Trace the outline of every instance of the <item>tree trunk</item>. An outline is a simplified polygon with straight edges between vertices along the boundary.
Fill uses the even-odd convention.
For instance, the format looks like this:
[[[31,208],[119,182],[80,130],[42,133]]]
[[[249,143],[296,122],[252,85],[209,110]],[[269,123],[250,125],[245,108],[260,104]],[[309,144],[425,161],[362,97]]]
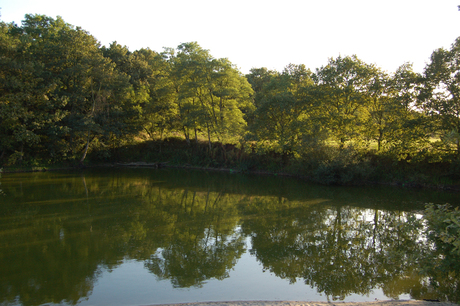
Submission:
[[[381,149],[381,145],[383,137],[383,131],[381,130],[379,130],[378,146],[378,148],[379,153]]]
[[[80,160],[80,164],[82,164],[85,159],[87,155],[88,150],[90,141],[90,133],[88,130],[87,140],[83,154]]]
[[[24,154],[24,143],[21,144],[21,149],[20,153],[19,162],[22,163]]]
[[[187,131],[186,127],[183,127],[184,133],[184,135],[186,139],[187,144],[190,145],[190,141],[189,134]]]
[[[147,133],[151,140],[153,140],[153,138],[154,138],[152,133],[145,127],[144,126],[144,131]]]
[[[339,150],[340,148],[340,150],[344,149],[345,145],[345,138],[342,137],[340,140]]]
[[[208,142],[210,153],[211,155],[212,148],[211,139],[210,135],[211,135],[208,123],[207,125],[207,130],[208,138]]]

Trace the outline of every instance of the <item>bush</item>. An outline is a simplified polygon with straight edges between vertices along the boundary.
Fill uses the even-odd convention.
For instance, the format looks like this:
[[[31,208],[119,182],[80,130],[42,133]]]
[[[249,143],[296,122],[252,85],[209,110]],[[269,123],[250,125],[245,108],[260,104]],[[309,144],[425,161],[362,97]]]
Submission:
[[[449,254],[460,258],[460,211],[457,206],[454,210],[449,204],[437,205],[431,203],[426,205],[425,216],[428,222],[428,237],[435,241],[437,248],[442,250],[444,254]]]
[[[302,154],[302,165],[308,175],[309,174],[314,181],[324,184],[347,184],[351,182],[361,182],[369,177],[372,173],[372,169],[369,162],[357,151],[353,147],[349,147],[342,149],[335,147],[322,145],[324,146],[317,146],[308,150]]]

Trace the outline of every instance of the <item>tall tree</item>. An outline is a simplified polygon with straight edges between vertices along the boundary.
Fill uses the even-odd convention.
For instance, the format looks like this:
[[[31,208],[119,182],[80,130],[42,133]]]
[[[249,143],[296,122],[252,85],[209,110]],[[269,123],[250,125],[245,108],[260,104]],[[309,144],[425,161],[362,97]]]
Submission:
[[[129,119],[136,115],[136,107],[129,98],[129,85],[127,76],[119,73],[110,59],[104,58],[97,40],[87,32],[78,27],[67,24],[59,17],[55,19],[40,15],[26,15],[23,25],[24,34],[30,41],[30,50],[35,60],[41,63],[42,67],[40,74],[46,84],[51,84],[53,89],[49,96],[50,103],[57,110],[67,113],[57,127],[60,133],[54,136],[58,141],[49,142],[50,151],[58,152],[62,155],[69,154],[72,158],[77,156],[82,163],[85,158],[91,146],[106,147],[116,138],[134,131]]]
[[[390,150],[398,154],[400,159],[412,155],[429,144],[429,132],[427,129],[427,122],[425,114],[417,104],[417,98],[420,93],[420,85],[422,78],[420,74],[413,71],[412,64],[405,63],[398,68],[391,78],[389,85],[392,93],[391,97],[392,101],[389,112],[390,116],[389,124],[386,139]]]
[[[337,59],[331,58],[328,64],[318,69],[314,75],[317,86],[315,96],[316,103],[315,104],[317,120],[321,121],[323,126],[327,126],[331,137],[337,141],[342,149],[347,141],[358,140],[365,127],[364,123],[365,119],[364,112],[364,108],[368,102],[368,90],[376,70],[374,66],[365,63],[355,56],[340,57],[340,55]]]
[[[259,79],[261,87],[256,96],[258,100],[256,103],[257,108],[254,113],[254,120],[250,127],[251,132],[256,140],[269,142],[269,148],[284,154],[291,154],[297,150],[297,147],[303,135],[307,133],[305,123],[307,117],[304,106],[302,88],[312,84],[311,73],[304,65],[295,65],[291,64],[285,67],[282,73],[265,75],[265,80],[261,79],[256,75],[251,76],[254,82]],[[264,68],[252,72],[260,71],[264,73]]]
[[[151,138],[156,133],[162,138],[165,131],[172,131],[176,129],[176,122],[178,111],[177,106],[174,102],[176,97],[173,84],[171,80],[171,65],[167,60],[166,53],[160,54],[154,52],[148,49],[142,49],[135,53],[138,57],[142,57],[146,61],[151,72],[148,78],[149,101],[142,110],[142,115],[141,119],[144,123],[144,129]]]
[[[129,99],[139,106],[139,112],[138,125],[143,127],[144,133],[145,131],[152,140],[157,133],[162,138],[165,129],[171,128],[173,118],[175,114],[174,106],[171,102],[168,85],[169,72],[168,65],[163,55],[157,53],[149,49],[140,49],[131,53],[126,46],[121,46],[117,42],[113,42],[109,47],[102,47],[104,55],[112,60],[116,65],[118,71],[128,76],[131,87],[129,95]]]
[[[250,72],[246,76],[247,79],[254,91],[254,102],[256,107],[258,106],[260,101],[264,96],[265,88],[271,81],[273,78],[278,76],[279,72],[273,70],[269,70],[265,67],[260,68],[251,68]]]
[[[57,86],[52,82],[48,82],[47,78],[43,75],[44,65],[33,53],[32,46],[34,42],[33,38],[23,33],[23,29],[13,24],[0,23],[0,66],[0,124],[0,157],[10,152],[10,164],[23,159],[24,154],[28,151],[37,155],[50,139],[54,139],[53,135],[59,134],[58,124],[67,113],[60,108],[66,103],[62,100],[52,101],[53,92]]]
[[[434,121],[434,131],[441,140],[437,143],[441,149],[447,152],[455,152],[456,156],[460,156],[460,38],[457,38],[448,51],[442,48],[434,51],[431,56],[430,61],[425,68],[424,75],[425,78],[424,87],[420,98],[423,108]]]
[[[208,50],[203,49],[195,42],[178,45],[176,56],[171,57],[172,67],[171,74],[177,94],[177,102],[180,120],[186,139],[190,139],[190,131],[194,131],[196,139],[198,131],[204,131],[211,149],[211,140],[216,139],[220,142],[228,141],[230,137],[242,134],[245,123],[243,111],[251,107],[249,103],[252,90],[247,81],[227,59],[216,59],[211,56]]]

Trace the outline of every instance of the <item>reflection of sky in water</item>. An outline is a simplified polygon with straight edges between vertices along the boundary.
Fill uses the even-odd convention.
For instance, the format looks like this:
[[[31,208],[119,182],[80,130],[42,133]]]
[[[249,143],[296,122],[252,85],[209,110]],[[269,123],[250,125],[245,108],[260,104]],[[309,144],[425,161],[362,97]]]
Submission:
[[[170,182],[171,187],[152,185],[150,177],[139,176],[138,172],[132,177],[117,172],[107,176],[72,174],[63,178],[60,173],[44,173],[20,176],[21,180],[17,182],[14,175],[2,185],[7,191],[0,209],[0,245],[9,246],[5,253],[8,260],[0,261],[0,282],[0,297],[14,305],[15,298],[27,305],[49,304],[52,300],[70,304],[80,298],[79,305],[138,305],[206,301],[275,300],[327,301],[329,297],[316,291],[343,294],[347,303],[391,299],[378,288],[365,295],[372,286],[383,286],[387,294],[398,297],[398,292],[411,292],[412,295],[400,295],[399,299],[422,298],[438,298],[423,291],[433,289],[417,276],[420,269],[403,253],[418,255],[426,241],[421,234],[424,229],[418,221],[422,216],[415,212],[423,208],[416,196],[408,196],[406,191],[387,197],[388,192],[379,188],[335,188],[311,186],[295,181],[259,177],[250,179],[224,176],[225,180],[189,173],[155,172],[154,180]],[[302,277],[317,287],[312,289],[302,278],[290,285],[289,278]],[[416,193],[425,200],[432,198]],[[155,177],[165,175],[164,181]],[[363,296],[349,293],[362,292]]]
[[[221,281],[212,279],[203,284],[202,288],[174,288],[169,280],[158,281],[155,275],[145,270],[143,261],[127,260],[111,272],[104,270],[96,283],[88,300],[82,300],[78,305],[138,305],[168,303],[219,301],[256,300],[327,301],[327,297],[320,294],[299,280],[294,284],[289,284],[289,280],[283,280],[268,271],[262,272],[262,266],[246,251],[238,261],[233,270],[229,272],[230,277]],[[375,289],[369,296],[351,295],[345,298],[344,302],[357,302],[390,299],[384,295],[380,289]],[[406,300],[410,299],[410,295],[402,295],[398,298]],[[248,238],[247,243],[247,249],[250,249],[250,243]]]

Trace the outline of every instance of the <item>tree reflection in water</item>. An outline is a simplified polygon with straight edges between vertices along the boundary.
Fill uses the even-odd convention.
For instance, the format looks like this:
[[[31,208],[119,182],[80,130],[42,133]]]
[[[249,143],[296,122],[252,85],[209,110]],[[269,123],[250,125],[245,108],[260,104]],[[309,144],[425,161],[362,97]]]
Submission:
[[[422,221],[410,213],[358,209],[351,207],[312,206],[305,208],[300,206],[294,207],[290,214],[287,207],[280,208],[284,218],[278,218],[275,214],[261,222],[256,218],[251,222],[244,223],[246,232],[252,236],[253,246],[252,253],[263,263],[264,267],[282,278],[286,278],[293,282],[300,280],[335,300],[342,300],[347,296],[353,294],[367,295],[375,288],[382,288],[387,296],[396,297],[404,293],[410,293],[407,288],[399,286],[392,289],[389,285],[402,279],[413,278],[414,263],[411,261],[422,253],[424,247],[417,242],[423,230]],[[274,205],[267,210],[276,209]]]
[[[118,172],[90,174],[86,175],[54,173],[11,175],[2,179],[4,195],[0,209],[0,302],[5,304],[17,302],[24,305],[34,305],[52,302],[74,304],[90,296],[101,270],[115,270],[126,258],[144,262],[146,268],[160,279],[167,279],[177,288],[200,287],[209,279],[226,279],[246,249],[246,238],[251,240],[250,254],[256,257],[264,269],[292,283],[301,281],[333,300],[341,300],[352,294],[367,295],[379,287],[389,298],[396,298],[402,294],[410,294],[413,299],[437,299],[458,301],[458,272],[441,263],[445,260],[432,242],[424,238],[425,227],[424,220],[415,208],[398,210],[385,205],[380,196],[353,194],[353,201],[349,200],[350,192],[322,187],[288,186],[273,187],[278,181],[269,180],[259,186],[256,181],[250,188],[247,180],[226,176],[219,182],[213,177],[182,172],[157,172],[146,175]]]

